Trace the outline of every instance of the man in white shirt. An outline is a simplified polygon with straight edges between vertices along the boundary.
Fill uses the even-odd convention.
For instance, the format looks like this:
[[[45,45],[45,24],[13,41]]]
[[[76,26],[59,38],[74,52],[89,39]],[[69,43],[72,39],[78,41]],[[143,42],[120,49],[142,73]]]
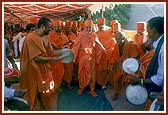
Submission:
[[[147,27],[148,36],[149,38],[154,40],[153,44],[155,51],[154,56],[153,56],[149,65],[147,69],[145,79],[143,80],[144,79],[139,80],[141,79],[135,77],[133,78],[131,83],[132,85],[140,83],[140,84],[144,84],[149,94],[152,92],[161,92],[163,90],[164,84],[164,18],[162,17],[153,17],[155,18],[151,18],[148,22]]]
[[[22,48],[26,35],[30,32],[35,30],[36,29],[36,25],[30,23],[26,25],[26,31],[23,37],[20,39],[19,44],[19,50],[21,53]]]

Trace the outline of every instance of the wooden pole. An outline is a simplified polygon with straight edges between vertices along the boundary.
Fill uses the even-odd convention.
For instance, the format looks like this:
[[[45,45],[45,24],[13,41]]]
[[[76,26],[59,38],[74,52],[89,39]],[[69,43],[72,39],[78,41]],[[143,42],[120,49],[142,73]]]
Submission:
[[[103,19],[104,11],[104,7],[102,3],[102,17]]]

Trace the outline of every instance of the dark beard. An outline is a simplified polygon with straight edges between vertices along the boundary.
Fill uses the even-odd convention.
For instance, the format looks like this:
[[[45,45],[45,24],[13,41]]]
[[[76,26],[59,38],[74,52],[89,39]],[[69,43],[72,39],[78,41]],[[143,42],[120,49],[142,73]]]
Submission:
[[[54,31],[58,32],[56,33],[60,33],[62,31],[59,29]]]
[[[48,35],[50,33],[48,32],[44,32],[44,35]]]

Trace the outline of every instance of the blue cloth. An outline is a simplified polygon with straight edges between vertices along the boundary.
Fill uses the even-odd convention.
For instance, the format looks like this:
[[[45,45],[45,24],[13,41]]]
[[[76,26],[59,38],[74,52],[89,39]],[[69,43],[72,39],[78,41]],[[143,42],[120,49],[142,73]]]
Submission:
[[[99,89],[95,89],[95,92],[99,95],[96,97],[92,97],[89,93],[89,89],[84,90],[83,94],[79,95],[77,94],[78,88],[76,85],[72,90],[69,90],[66,88],[63,89],[63,92],[58,94],[58,101],[57,110],[60,111],[113,111],[113,109],[110,103],[105,96],[104,92],[102,91],[104,90]]]
[[[4,87],[4,98],[10,98],[14,96],[15,89],[9,88],[5,86]]]
[[[146,74],[146,79],[151,79],[152,76],[157,74],[159,65],[158,64],[158,57],[162,44],[163,46],[164,40],[164,36],[162,36],[158,44],[153,57],[152,58],[150,63],[147,69]],[[145,86],[148,92],[148,93],[153,92],[158,92],[162,91],[162,87],[159,86],[154,83],[152,84],[146,84]]]

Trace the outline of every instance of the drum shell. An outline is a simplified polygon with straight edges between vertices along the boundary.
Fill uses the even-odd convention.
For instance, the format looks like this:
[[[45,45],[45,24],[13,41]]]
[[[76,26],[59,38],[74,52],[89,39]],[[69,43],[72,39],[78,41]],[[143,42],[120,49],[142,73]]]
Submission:
[[[11,111],[29,111],[30,109],[30,105],[28,101],[22,98],[16,97],[12,97],[8,99],[7,98],[7,103],[6,101],[4,105]]]

